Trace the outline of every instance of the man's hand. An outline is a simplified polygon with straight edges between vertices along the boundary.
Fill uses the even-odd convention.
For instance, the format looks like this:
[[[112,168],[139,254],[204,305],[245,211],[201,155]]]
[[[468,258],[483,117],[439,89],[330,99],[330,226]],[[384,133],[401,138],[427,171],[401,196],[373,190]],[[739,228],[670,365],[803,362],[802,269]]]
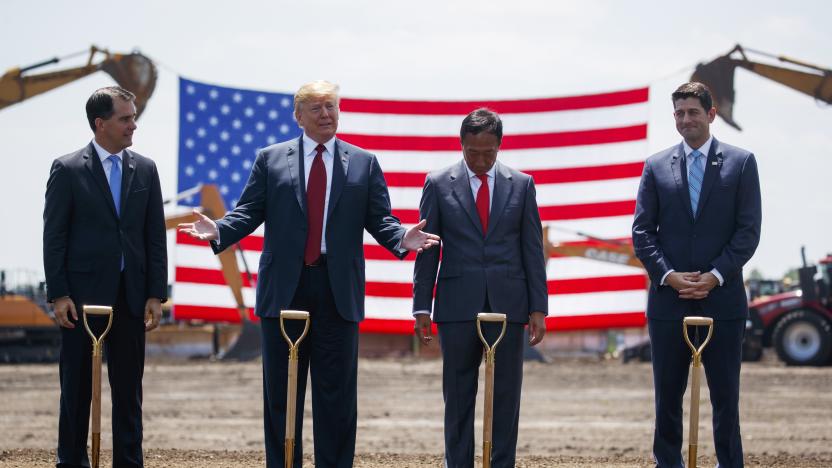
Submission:
[[[686,288],[678,290],[680,299],[694,299],[696,300],[703,299],[708,296],[710,290],[719,285],[719,281],[714,274],[710,272],[707,272],[698,276],[697,280],[691,282],[690,286]]]
[[[529,345],[534,346],[542,341],[546,332],[545,319],[545,314],[542,312],[531,312],[529,320]]]
[[[187,234],[194,238],[202,240],[214,240],[218,238],[218,230],[215,222],[197,210],[192,211],[198,218],[196,222],[190,223],[179,223],[178,228],[179,232]]]
[[[439,236],[421,231],[426,225],[426,220],[422,219],[418,224],[407,230],[401,244],[402,248],[411,251],[416,251],[420,253],[434,246],[439,244],[440,238]]]
[[[145,305],[145,331],[148,332],[158,327],[162,316],[161,303],[158,298],[148,298]]]
[[[65,297],[59,298],[54,301],[53,307],[56,320],[59,326],[71,329],[76,327],[68,318],[68,314],[71,314],[73,320],[77,321],[78,317],[74,303],[70,297],[66,296]]]
[[[415,324],[414,329],[417,336],[423,344],[427,345],[433,340],[432,334],[430,314],[415,314]]]
[[[694,286],[695,282],[699,280],[701,275],[700,272],[674,272],[669,273],[665,280],[665,284],[668,285],[677,291],[690,288]]]

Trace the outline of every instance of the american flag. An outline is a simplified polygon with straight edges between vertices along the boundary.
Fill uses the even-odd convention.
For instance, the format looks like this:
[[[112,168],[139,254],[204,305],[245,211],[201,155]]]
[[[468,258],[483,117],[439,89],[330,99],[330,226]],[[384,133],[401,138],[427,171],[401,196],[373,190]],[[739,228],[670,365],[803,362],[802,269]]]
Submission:
[[[550,242],[588,242],[579,232],[606,239],[629,239],[636,193],[647,148],[648,87],[584,95],[512,100],[468,101],[419,101],[341,98],[338,137],[377,155],[389,188],[394,213],[406,226],[418,222],[418,206],[426,173],[461,160],[458,132],[463,117],[476,107],[487,106],[501,115],[505,127],[499,160],[534,177],[537,188],[537,199],[543,223],[550,225]],[[205,182],[218,185],[227,206],[234,207],[247,179],[258,148],[300,136],[301,131],[292,117],[293,96],[289,94],[231,88],[180,79],[180,120],[178,188],[181,192]],[[645,272],[638,268],[575,257],[551,257],[547,264],[550,315],[547,326],[560,329],[602,328],[643,325],[646,296]],[[224,285],[218,262],[206,244],[177,233],[175,257],[174,314],[176,318],[236,322],[239,318],[231,291]],[[365,232],[366,281],[366,319],[360,327],[364,332],[412,333],[412,285],[413,257],[401,262],[380,246]],[[249,265],[255,278],[263,235],[262,226],[241,243],[246,261],[240,260],[241,272]],[[244,301],[253,308],[254,287],[244,275]],[[185,200],[188,205],[199,205],[198,195]]]

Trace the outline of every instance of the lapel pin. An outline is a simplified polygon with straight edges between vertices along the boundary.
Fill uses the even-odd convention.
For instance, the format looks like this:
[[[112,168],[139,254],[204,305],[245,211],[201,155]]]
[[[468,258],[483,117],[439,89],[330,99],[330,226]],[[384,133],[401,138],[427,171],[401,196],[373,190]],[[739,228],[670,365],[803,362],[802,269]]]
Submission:
[[[717,166],[718,164],[718,162],[716,161],[712,161],[712,166]]]

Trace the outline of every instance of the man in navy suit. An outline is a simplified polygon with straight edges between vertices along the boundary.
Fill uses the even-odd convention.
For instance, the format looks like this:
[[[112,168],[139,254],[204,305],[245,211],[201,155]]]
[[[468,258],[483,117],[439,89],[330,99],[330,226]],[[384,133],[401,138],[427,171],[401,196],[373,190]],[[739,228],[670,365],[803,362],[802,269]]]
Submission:
[[[57,323],[61,326],[60,377],[61,392],[57,459],[59,467],[90,467],[87,444],[91,395],[91,342],[79,317],[84,305],[113,306],[113,325],[104,345],[112,397],[113,467],[142,467],[142,382],[146,332],[158,327],[161,316],[161,304],[167,298],[167,266],[165,225],[159,177],[154,161],[126,149],[132,145],[136,114],[133,94],[119,87],[109,87],[96,90],[85,104],[88,121],[95,138],[84,148],[55,160],[52,165],[45,194],[43,247],[48,299],[52,302]],[[103,318],[90,318],[90,326],[99,336],[106,322]]]
[[[531,345],[539,344],[545,333],[544,319],[549,308],[542,231],[533,179],[496,161],[502,138],[502,121],[496,113],[483,108],[472,112],[463,120],[460,133],[463,160],[427,175],[420,204],[420,216],[428,221],[425,229],[442,237],[441,267],[438,248],[417,255],[414,272],[414,301],[415,331],[425,344],[431,341],[431,309],[438,329],[443,360],[443,394],[445,402],[445,466],[452,468],[474,468],[474,417],[478,375],[483,349],[476,330],[475,319],[481,311],[507,314],[506,335],[497,348],[495,372],[492,467],[514,467],[522,383],[524,327],[529,324]],[[489,322],[483,333],[493,343],[499,330],[495,324]]]
[[[749,151],[720,142],[711,136],[709,127],[716,115],[710,91],[701,83],[692,82],[681,85],[672,95],[676,128],[684,139],[681,143],[652,156],[646,161],[639,189],[632,231],[635,251],[651,278],[647,307],[648,329],[651,337],[656,413],[653,453],[658,467],[682,467],[682,401],[686,386],[691,353],[683,339],[682,319],[686,316],[706,316],[714,319],[714,336],[702,355],[712,403],[715,453],[720,467],[742,467],[743,461],[738,409],[741,347],[748,310],[741,269],[752,256],[759,242],[761,223],[761,203],[760,186],[755,158]]]
[[[181,231],[203,240],[210,240],[216,254],[236,243],[265,222],[264,245],[260,260],[255,310],[261,321],[263,347],[264,417],[267,467],[284,467],[284,450],[288,347],[280,333],[279,314],[282,309],[309,310],[311,317],[310,333],[300,346],[297,399],[296,440],[294,466],[300,468],[302,460],[302,427],[307,373],[311,363],[314,449],[316,467],[349,467],[353,464],[357,416],[357,370],[358,324],[364,317],[364,274],[363,233],[365,229],[383,246],[399,258],[404,258],[408,251],[421,251],[439,243],[438,237],[421,231],[425,220],[407,231],[393,215],[384,176],[375,156],[336,137],[339,113],[338,86],[324,80],[303,85],[294,97],[295,117],[305,133],[299,138],[270,146],[259,152],[246,186],[235,209],[216,223],[203,215],[199,221],[180,225]],[[292,336],[298,337],[303,326],[294,321],[289,331]]]

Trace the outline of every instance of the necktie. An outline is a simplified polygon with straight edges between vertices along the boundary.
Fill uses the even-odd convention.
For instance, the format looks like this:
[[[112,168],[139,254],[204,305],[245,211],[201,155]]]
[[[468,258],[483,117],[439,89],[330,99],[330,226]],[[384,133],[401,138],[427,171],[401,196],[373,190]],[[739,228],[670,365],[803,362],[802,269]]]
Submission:
[[[489,218],[490,193],[488,185],[488,177],[486,174],[484,174],[475,176],[480,179],[481,184],[477,192],[476,203],[477,210],[482,226],[484,235],[487,234]]]
[[[321,246],[327,178],[326,169],[322,157],[325,147],[319,144],[316,148],[316,154],[312,163],[308,180],[306,193],[307,197],[308,229],[304,257],[305,264],[310,265],[315,263],[319,258],[321,254]]]
[[[109,184],[115,207],[117,213],[120,217],[120,199],[121,191],[122,173],[120,165],[121,159],[115,155],[110,155],[107,159],[112,163],[109,179]]]
[[[704,155],[696,149],[690,154],[693,158],[690,164],[688,179],[689,191],[691,203],[692,211],[695,217],[697,213],[697,209],[703,180],[704,170]]]

